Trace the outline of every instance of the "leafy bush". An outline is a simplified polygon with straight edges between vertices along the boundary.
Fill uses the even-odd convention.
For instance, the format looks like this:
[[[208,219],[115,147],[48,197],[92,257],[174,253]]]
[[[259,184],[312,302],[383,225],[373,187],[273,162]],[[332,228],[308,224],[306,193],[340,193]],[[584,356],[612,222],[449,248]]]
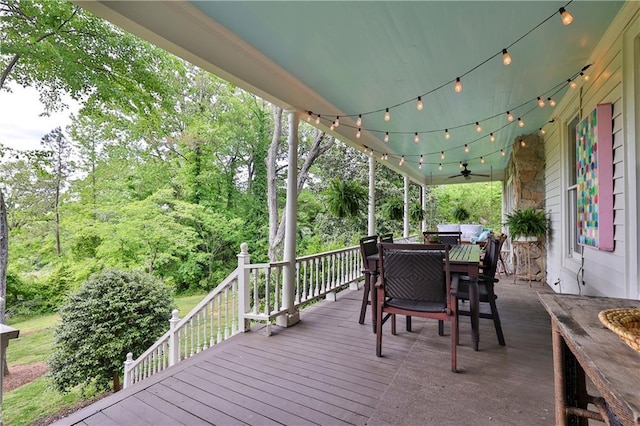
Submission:
[[[120,376],[123,372],[123,363],[128,352],[139,354],[145,350],[160,336],[166,331],[172,308],[172,294],[164,284],[150,275],[139,272],[128,272],[117,270],[106,270],[90,277],[79,290],[68,297],[61,308],[61,323],[55,330],[54,343],[54,352],[49,361],[51,379],[54,387],[63,393],[78,385],[85,388],[94,385],[99,389],[109,389],[109,381],[113,381],[113,388],[116,392],[120,386]]]

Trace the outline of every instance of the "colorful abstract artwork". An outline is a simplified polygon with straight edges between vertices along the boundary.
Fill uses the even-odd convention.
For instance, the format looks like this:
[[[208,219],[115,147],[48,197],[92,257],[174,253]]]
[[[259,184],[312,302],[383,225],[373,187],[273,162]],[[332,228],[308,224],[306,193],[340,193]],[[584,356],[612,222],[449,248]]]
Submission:
[[[576,152],[577,206],[578,243],[582,245],[596,248],[600,250],[612,251],[614,249],[613,204],[613,157],[612,134],[612,104],[600,104],[579,123],[576,130],[577,134]]]

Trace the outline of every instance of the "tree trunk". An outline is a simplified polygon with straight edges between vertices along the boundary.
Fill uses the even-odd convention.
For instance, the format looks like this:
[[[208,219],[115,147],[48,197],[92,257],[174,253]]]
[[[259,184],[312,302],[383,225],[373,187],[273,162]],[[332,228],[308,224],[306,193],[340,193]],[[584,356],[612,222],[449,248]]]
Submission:
[[[278,216],[276,176],[276,162],[278,143],[281,132],[281,125],[282,112],[280,108],[279,116],[276,116],[274,110],[274,138],[271,145],[267,162],[268,178],[269,227],[269,258],[271,262],[277,261],[280,248],[284,238],[286,219],[286,214],[283,212],[280,222],[278,222]],[[301,168],[298,173],[296,199],[302,190],[309,174],[310,168],[318,157],[330,149],[335,142],[335,138],[331,137],[327,139],[327,143],[323,145],[325,139],[326,133],[316,129],[314,133],[314,139]],[[279,139],[274,139],[277,133]]]
[[[118,372],[117,371],[113,371],[115,372],[112,372],[113,385],[113,389],[114,393],[119,391],[121,390],[120,377]]]
[[[8,230],[7,211],[2,190],[0,188],[0,323],[5,325],[5,311],[6,307],[5,303],[6,297],[6,283],[8,260]],[[6,362],[6,352],[3,351],[2,366],[5,375],[9,374],[8,366]]]

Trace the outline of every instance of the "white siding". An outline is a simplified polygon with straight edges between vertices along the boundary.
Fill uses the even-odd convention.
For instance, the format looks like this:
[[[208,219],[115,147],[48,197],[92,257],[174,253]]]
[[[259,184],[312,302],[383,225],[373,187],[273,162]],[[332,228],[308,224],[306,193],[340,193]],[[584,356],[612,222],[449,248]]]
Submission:
[[[554,123],[546,126],[545,147],[546,164],[545,179],[545,204],[551,220],[551,233],[547,249],[547,279],[550,286],[557,292],[629,298],[638,298],[637,272],[637,226],[633,226],[634,236],[627,235],[625,220],[638,220],[626,211],[627,200],[636,200],[636,176],[626,176],[630,170],[635,170],[634,158],[626,158],[628,152],[636,153],[637,149],[629,150],[627,144],[636,144],[634,135],[625,135],[625,121],[631,115],[624,112],[624,96],[631,96],[637,99],[637,81],[623,81],[624,60],[629,60],[629,54],[622,55],[624,38],[639,36],[629,33],[629,29],[640,27],[639,5],[628,3],[602,39],[591,60],[594,64],[589,71],[592,80],[583,84],[582,89],[568,92],[564,99],[558,104]],[[568,124],[579,111],[584,116],[601,103],[613,103],[614,215],[614,251],[608,252],[585,247],[582,258],[570,256],[567,238],[567,217],[565,213],[568,205],[567,178]],[[635,62],[634,69],[640,68],[637,54],[630,57]],[[585,285],[578,285],[582,279]]]

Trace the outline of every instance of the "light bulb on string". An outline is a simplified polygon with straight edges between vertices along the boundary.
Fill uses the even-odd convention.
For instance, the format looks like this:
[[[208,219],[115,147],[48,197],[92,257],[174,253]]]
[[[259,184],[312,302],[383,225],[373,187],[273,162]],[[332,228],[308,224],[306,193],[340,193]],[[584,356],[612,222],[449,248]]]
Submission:
[[[320,118],[321,118],[320,114],[318,114],[315,121],[315,124],[319,124],[320,122]]]
[[[556,105],[556,101],[550,97],[548,98],[548,102],[551,107],[555,107]]]
[[[390,133],[386,132],[384,137],[384,141],[385,143],[389,141],[389,134]]]
[[[512,59],[510,55],[507,50],[508,49],[502,49],[503,61],[503,63],[506,67],[506,65],[510,65],[512,61]]]
[[[441,151],[440,159],[441,158],[443,160],[445,159],[445,155],[444,151]]]
[[[500,153],[502,157],[506,156],[506,154],[504,150],[502,148],[500,152]]]
[[[420,158],[419,163],[422,164],[424,163],[424,158],[422,153],[420,156]]]
[[[543,137],[546,133],[545,129],[541,128],[539,130],[541,135],[543,135]]]
[[[511,122],[514,120],[514,117],[510,111],[507,111],[507,119],[510,123]]]
[[[450,138],[450,134],[448,130],[449,129],[445,129],[445,133],[444,136],[446,140],[449,140]]]
[[[480,157],[480,160],[483,165],[485,162],[485,161],[484,157]]]
[[[459,168],[463,168],[463,165],[461,161],[459,163]]]
[[[494,133],[490,133],[490,142],[494,142],[495,141],[495,137]]]
[[[356,134],[356,138],[360,138],[361,134],[361,128],[358,128]]]
[[[462,85],[460,77],[457,77],[454,86],[454,90],[457,94],[458,93],[462,92]]]
[[[478,133],[482,132],[482,128],[480,124],[478,123],[480,122],[476,122],[475,124],[476,126],[476,130]]]
[[[465,144],[464,147],[464,152],[467,153],[469,152],[469,148],[468,144]]]
[[[521,138],[520,143],[521,147],[525,147],[526,146],[526,142],[522,139]]]
[[[438,168],[440,170],[442,170],[442,165],[440,162]]]
[[[545,106],[545,102],[543,98],[539,97],[537,99],[538,106],[541,108],[543,108]]]
[[[308,123],[309,122],[311,121],[312,113],[311,111],[308,111],[308,115],[306,119]]]
[[[389,108],[386,108],[386,110],[384,116],[384,120],[386,121],[390,121],[390,115]]]
[[[577,83],[573,80],[569,79],[567,80],[570,88],[575,89],[577,87]]]
[[[580,72],[580,75],[583,81],[585,81],[585,82],[590,80],[590,76],[586,74],[583,73],[585,72]]]
[[[419,111],[423,110],[424,105],[423,104],[421,97],[418,97],[416,107]]]
[[[418,133],[416,132],[414,136],[414,142],[417,143],[421,140],[420,139]]]
[[[362,123],[362,119],[361,114],[359,114],[356,120],[356,126],[361,127]]]
[[[404,155],[403,155],[400,160],[399,162],[399,166],[402,166],[404,163],[405,159]]]
[[[523,128],[525,124],[521,118],[519,116],[518,121],[518,126],[522,128],[522,126]]]
[[[566,11],[564,7],[560,7],[559,10],[559,14],[560,12],[562,22],[565,26],[570,25],[573,21],[573,16],[567,11]]]
[[[330,125],[330,129],[332,132],[335,128],[335,122],[332,122],[331,127]]]
[[[335,120],[334,125],[337,128],[338,127],[340,123],[339,122],[339,117],[337,116]]]

